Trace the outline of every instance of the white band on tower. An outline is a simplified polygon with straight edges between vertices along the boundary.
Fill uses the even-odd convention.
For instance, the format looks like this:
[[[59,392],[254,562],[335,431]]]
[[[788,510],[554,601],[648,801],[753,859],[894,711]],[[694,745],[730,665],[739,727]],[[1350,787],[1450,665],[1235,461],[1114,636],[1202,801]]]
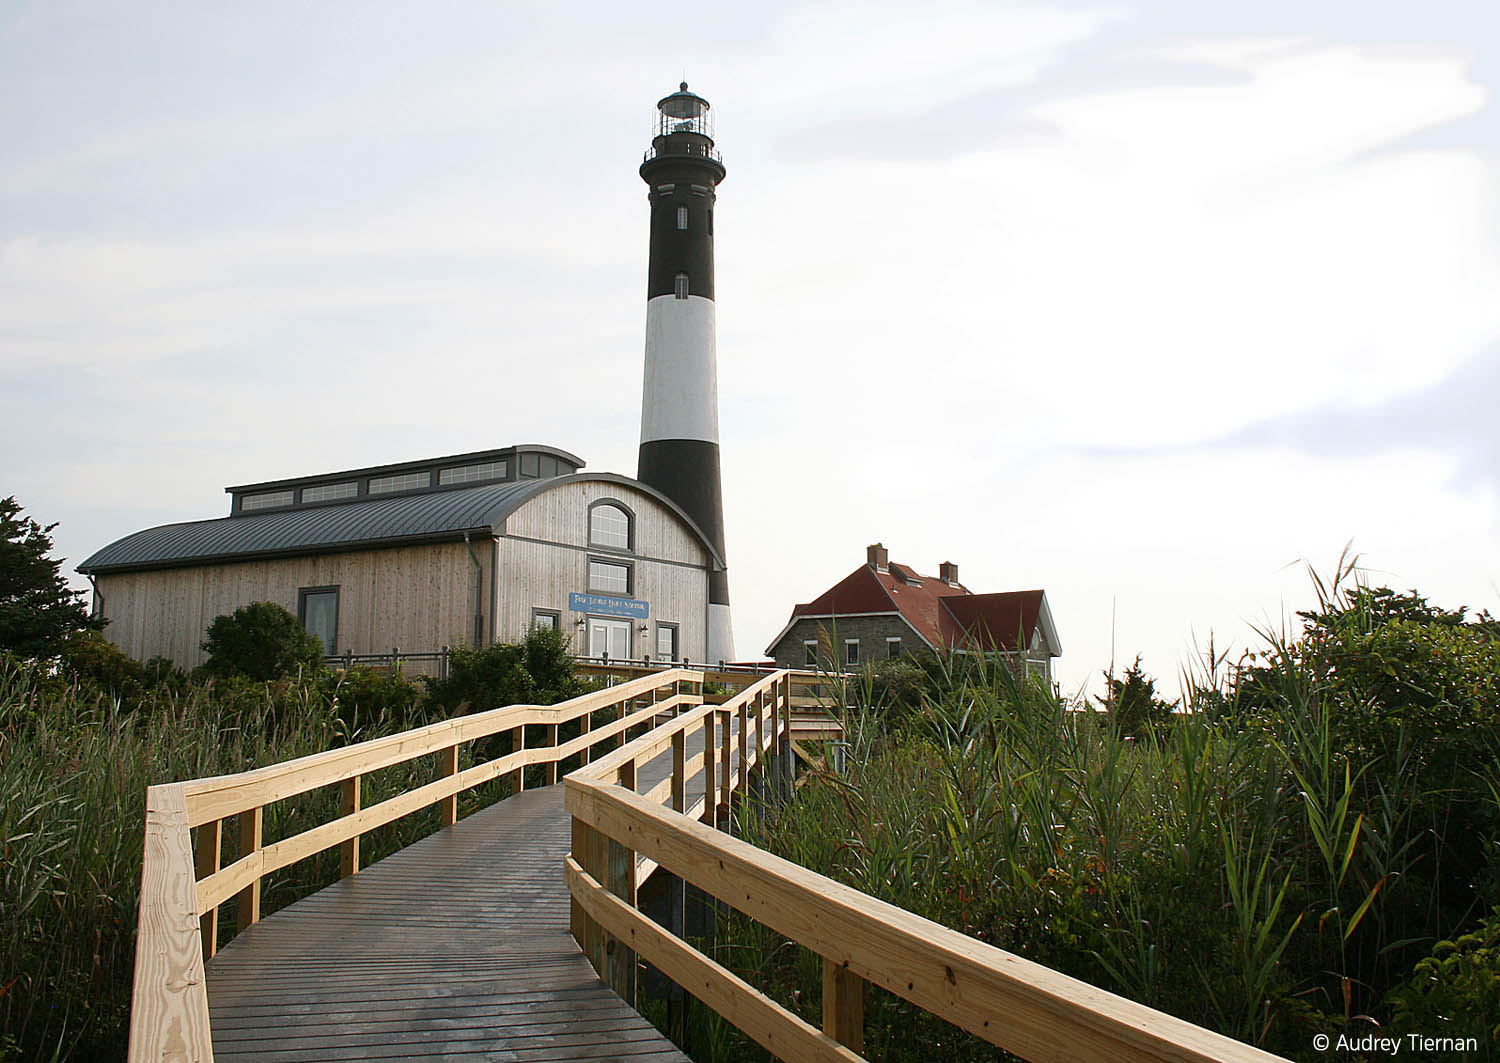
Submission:
[[[645,368],[640,442],[674,439],[691,439],[715,443],[719,441],[716,369],[715,302],[695,295],[682,300],[673,296],[659,296],[648,301],[645,337]]]

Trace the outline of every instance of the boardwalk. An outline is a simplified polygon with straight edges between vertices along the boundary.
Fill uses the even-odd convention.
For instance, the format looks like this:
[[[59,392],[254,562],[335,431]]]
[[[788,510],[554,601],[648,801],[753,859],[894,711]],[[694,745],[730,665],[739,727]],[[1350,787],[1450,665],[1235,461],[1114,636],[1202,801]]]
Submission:
[[[207,966],[214,1059],[228,1063],[239,1060],[412,1059],[516,1061],[625,1059],[649,1063],[688,1059],[600,981],[568,932],[569,901],[562,870],[570,832],[559,785],[526,792],[481,811],[264,920],[234,939]]]
[[[602,982],[569,933],[569,899],[562,868],[572,840],[561,785],[526,791],[488,807],[265,919],[234,939],[206,965],[215,1061],[271,1063],[296,1060],[387,1059],[518,1061],[629,1060],[635,1063],[688,1063],[688,1058]],[[666,779],[673,768],[668,754],[641,765],[640,780],[647,787]],[[687,744],[691,754],[702,752],[701,734]],[[701,771],[689,786],[702,790]]]
[[[687,1060],[631,1009],[640,962],[648,963],[779,1059],[860,1063],[866,992],[873,985],[1022,1058],[1100,1063],[1273,1063],[1277,1057],[1063,975],[859,892],[723,832],[736,806],[789,792],[795,735],[793,682],[819,678],[778,671],[754,680],[722,705],[701,704],[704,672],[672,667],[552,706],[512,706],[464,716],[238,774],[154,785],[148,789],[130,1047],[131,1063],[256,1060]],[[641,882],[659,865],[819,957],[822,969],[821,1026],[779,1004],[678,934],[682,890],[652,891],[669,928],[639,908]],[[344,875],[335,886],[262,919],[259,890],[264,876],[338,846]],[[266,806],[331,785],[342,793],[339,817],[279,840],[262,837]],[[450,826],[357,873],[361,835],[429,806]],[[528,769],[545,777],[587,760],[559,786],[524,792],[454,824],[458,794]],[[364,776],[430,756],[436,777],[367,807],[359,801]],[[544,741],[467,766],[459,752],[466,744],[523,728]],[[814,734],[837,738],[836,724],[819,723]],[[219,918],[232,900],[235,926]]]

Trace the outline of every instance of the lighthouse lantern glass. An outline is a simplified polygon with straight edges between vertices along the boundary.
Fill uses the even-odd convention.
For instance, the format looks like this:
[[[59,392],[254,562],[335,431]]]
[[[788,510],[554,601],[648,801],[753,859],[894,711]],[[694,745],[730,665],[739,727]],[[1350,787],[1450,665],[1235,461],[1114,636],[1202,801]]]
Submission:
[[[658,102],[655,118],[655,136],[661,136],[676,133],[694,133],[713,139],[714,132],[711,108],[707,101],[693,94],[680,92],[667,97]]]

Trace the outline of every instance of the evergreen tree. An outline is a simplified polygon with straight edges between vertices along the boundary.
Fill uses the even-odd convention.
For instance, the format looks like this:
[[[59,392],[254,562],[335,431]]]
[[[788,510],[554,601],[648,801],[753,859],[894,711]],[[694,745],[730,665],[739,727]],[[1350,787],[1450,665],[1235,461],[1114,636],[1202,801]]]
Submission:
[[[24,515],[14,496],[0,500],[0,648],[24,657],[49,657],[59,652],[63,638],[71,632],[103,629],[105,620],[90,617],[82,601],[82,592],[72,591],[59,571],[63,560],[49,558],[53,545],[50,534],[57,524],[42,526]]]
[[[1123,678],[1114,678],[1105,672],[1109,695],[1101,705],[1109,715],[1110,722],[1118,733],[1142,738],[1149,733],[1159,733],[1172,721],[1177,702],[1164,700],[1156,695],[1154,679],[1145,674],[1141,667],[1141,660],[1139,654],[1126,671]]]

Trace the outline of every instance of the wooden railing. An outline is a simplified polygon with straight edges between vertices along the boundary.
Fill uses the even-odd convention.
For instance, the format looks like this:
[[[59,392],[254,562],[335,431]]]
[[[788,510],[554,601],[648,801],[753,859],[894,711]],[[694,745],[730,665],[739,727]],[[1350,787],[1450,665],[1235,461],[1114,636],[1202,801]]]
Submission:
[[[669,668],[554,706],[508,706],[238,774],[153,786],[147,792],[144,855],[129,1045],[130,1061],[212,1060],[204,963],[218,948],[219,907],[236,898],[238,931],[260,919],[261,879],[273,871],[339,846],[342,876],[356,873],[360,865],[360,838],[371,830],[436,804],[444,827],[457,820],[459,793],[509,774],[514,791],[524,787],[526,767],[542,765],[547,782],[556,782],[559,762],[577,756],[587,765],[597,744],[627,738],[630,729],[653,726],[658,717],[701,705],[701,672]],[[339,818],[267,845],[263,837],[264,809],[272,803],[335,784],[341,791]],[[372,772],[436,753],[436,780],[362,808],[361,779]],[[514,752],[460,770],[460,748],[467,742],[513,731]],[[239,856],[221,867],[225,826],[239,833]],[[581,734],[559,744],[558,727],[580,720]],[[617,709],[618,717],[593,726],[594,713]],[[545,742],[528,747],[525,740],[539,731]]]
[[[633,1004],[637,956],[745,1032],[778,1059],[854,1061],[862,1058],[865,982],[881,987],[1007,1051],[1034,1061],[1253,1063],[1278,1057],[1099,989],[900,909],[715,829],[727,821],[723,807],[747,789],[752,775],[791,758],[766,756],[790,738],[790,677],[778,673],[748,688],[725,705],[695,708],[566,777],[566,803],[572,818],[573,851],[566,862],[575,938],[602,978]],[[644,868],[660,867],[823,958],[822,1028],[800,1018],[637,909],[636,892]],[[638,793],[638,768],[670,748],[673,766],[666,783]],[[702,795],[690,805],[687,786],[699,764],[684,757],[685,739],[702,729],[704,753]],[[731,719],[738,720],[741,757],[732,776],[707,751],[725,743]]]

